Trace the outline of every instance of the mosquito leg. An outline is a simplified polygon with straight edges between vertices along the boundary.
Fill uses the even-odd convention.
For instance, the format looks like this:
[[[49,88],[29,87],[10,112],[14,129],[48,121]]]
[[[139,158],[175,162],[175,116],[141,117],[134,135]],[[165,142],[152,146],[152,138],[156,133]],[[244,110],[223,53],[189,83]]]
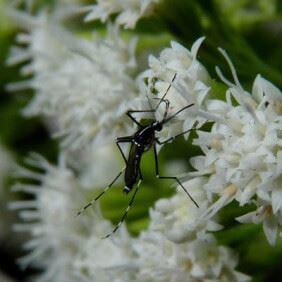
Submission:
[[[133,203],[134,203],[135,197],[138,191],[140,185],[142,181],[142,180],[141,176],[140,179],[135,190],[133,195],[124,213],[119,222],[116,226],[112,231],[113,232],[111,232],[102,238],[103,239],[109,238],[109,237],[117,231],[125,219]]]
[[[168,99],[154,98],[152,99],[156,100],[160,100],[160,103],[163,102],[166,104],[166,108],[163,118],[164,121],[166,119],[170,103]]]
[[[166,102],[164,103],[169,104],[170,103],[168,99],[164,99],[156,97],[152,98],[154,100],[159,100],[161,102]]]
[[[170,105],[169,100],[165,99],[166,100],[162,100],[165,102],[166,106],[165,112],[163,118],[163,120],[165,120],[167,116],[169,108],[169,103]]]
[[[119,143],[130,143],[132,142],[132,138],[131,136],[127,136],[125,137],[119,137],[115,140],[117,141],[115,142],[125,162],[125,164],[127,164],[127,160],[125,155]]]
[[[194,129],[198,129],[196,128],[194,128],[194,127],[190,129],[178,134],[167,139],[163,141],[159,141],[156,137],[156,140],[157,144],[162,145],[171,141],[177,138],[178,137],[182,136],[191,131]]]
[[[171,87],[173,82],[174,82],[175,79],[177,74],[175,73],[171,81],[171,82],[166,90],[164,94],[160,99],[160,101],[156,107],[155,110],[157,110],[160,105],[163,100],[164,102],[164,99]]]
[[[155,110],[130,110],[126,112],[126,115],[135,123],[139,126],[141,127],[142,126],[132,115],[132,113],[142,113],[155,112]]]
[[[88,204],[83,207],[77,212],[77,216],[78,216],[82,213],[88,208],[91,206],[101,197],[108,191],[117,180],[123,172],[125,169],[124,167],[113,180],[100,194],[91,200]]]
[[[172,179],[176,181],[188,196],[196,206],[196,207],[200,208],[199,207],[197,203],[186,189],[177,177],[173,176],[160,176],[159,173],[158,158],[157,154],[156,145],[154,145],[154,153],[155,165],[155,169],[156,177],[160,179]]]

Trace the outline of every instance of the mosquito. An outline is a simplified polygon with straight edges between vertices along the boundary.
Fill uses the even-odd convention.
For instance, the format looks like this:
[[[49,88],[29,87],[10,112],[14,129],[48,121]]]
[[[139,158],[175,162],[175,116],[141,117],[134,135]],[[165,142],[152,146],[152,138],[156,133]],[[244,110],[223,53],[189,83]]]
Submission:
[[[91,206],[109,190],[125,170],[124,177],[124,181],[125,185],[123,191],[124,193],[128,194],[134,187],[136,185],[134,192],[124,213],[119,222],[111,232],[102,238],[107,238],[117,231],[125,219],[130,209],[133,204],[140,185],[143,179],[140,167],[140,164],[143,154],[153,148],[155,165],[155,174],[158,179],[171,179],[176,181],[196,206],[199,207],[197,203],[189,193],[178,178],[175,176],[161,176],[159,173],[159,167],[157,151],[157,145],[161,145],[170,142],[176,138],[185,134],[195,128],[192,128],[169,138],[161,142],[156,136],[156,132],[160,132],[163,128],[163,125],[167,123],[185,110],[193,106],[193,103],[185,106],[170,116],[168,116],[169,100],[165,98],[171,87],[172,83],[176,79],[176,74],[175,74],[170,84],[161,98],[155,98],[160,100],[154,110],[149,102],[151,109],[147,110],[130,110],[125,114],[138,126],[138,130],[131,136],[118,137],[115,142],[125,162],[125,166],[112,181],[99,195],[94,198],[76,214],[79,215]],[[165,103],[165,111],[161,122],[155,119],[145,126],[140,123],[132,114],[139,113],[155,113],[158,109],[161,103]],[[126,157],[120,145],[122,143],[127,143],[131,144],[128,157]]]

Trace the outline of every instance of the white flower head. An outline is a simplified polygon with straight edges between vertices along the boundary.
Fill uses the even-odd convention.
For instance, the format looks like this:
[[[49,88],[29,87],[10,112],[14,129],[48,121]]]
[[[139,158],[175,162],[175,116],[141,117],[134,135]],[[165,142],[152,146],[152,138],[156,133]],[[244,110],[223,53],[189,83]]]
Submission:
[[[26,76],[33,74],[38,74],[55,68],[59,66],[61,61],[66,57],[66,46],[60,42],[60,38],[54,35],[56,29],[57,29],[56,25],[57,21],[53,19],[50,20],[51,15],[50,15],[43,11],[33,17],[27,13],[20,12],[14,9],[8,10],[8,14],[20,28],[24,29],[25,31],[17,35],[16,40],[18,46],[12,47],[10,54],[7,60],[7,65],[12,65],[27,62],[21,69],[21,74]],[[9,89],[13,90],[24,89],[22,88],[32,87],[32,80],[26,81],[8,85]]]
[[[123,163],[122,157],[118,158],[118,149],[115,145],[111,144],[109,145],[99,146],[99,148],[96,146],[92,146],[81,152],[68,153],[68,159],[69,163],[79,171],[79,178],[80,182],[83,187],[88,189],[99,188],[107,187],[112,180],[115,175],[121,170]]]
[[[74,271],[80,281],[114,281],[118,282],[127,281],[134,281],[134,278],[136,270],[136,266],[134,262],[135,256],[132,247],[132,239],[127,232],[125,227],[121,226],[119,230],[113,237],[106,239],[102,239],[105,233],[109,232],[109,229],[113,228],[111,224],[103,219],[94,224],[89,237],[85,238],[83,242],[80,246],[80,250],[73,259],[73,263]]]
[[[147,95],[149,95],[149,99],[153,101],[155,105],[159,105],[156,114],[156,119],[162,120],[167,109],[169,117],[186,106],[192,104],[194,105],[185,110],[172,119],[166,127],[162,130],[161,137],[165,139],[183,131],[190,130],[197,122],[200,127],[206,120],[200,112],[205,112],[205,101],[210,90],[209,83],[210,78],[208,73],[204,66],[197,60],[197,56],[198,50],[204,39],[203,37],[196,40],[190,51],[176,42],[171,42],[171,47],[163,50],[158,58],[151,56],[149,58],[149,66],[151,67],[140,76],[140,88]],[[169,104],[168,110],[165,103],[160,99],[168,100]],[[144,82],[147,84],[145,87]]]
[[[274,216],[278,219],[281,215],[282,208],[281,175],[282,170],[281,159],[282,154],[281,150],[282,146],[281,138],[282,120],[281,115],[282,95],[280,91],[268,81],[258,75],[253,85],[252,95],[245,91],[240,84],[233,66],[226,54],[223,53],[227,59],[233,73],[235,85],[225,79],[219,70],[218,72],[221,77],[230,87],[226,93],[227,102],[213,100],[209,102],[207,108],[213,114],[218,116],[218,121],[213,126],[211,132],[198,132],[199,136],[194,142],[195,145],[199,145],[205,154],[205,157],[195,158],[199,161],[194,162],[199,169],[203,168],[211,173],[210,179],[205,186],[206,190],[212,193],[218,194],[221,198],[206,212],[211,212],[212,215],[223,206],[235,199],[242,205],[248,204],[255,200],[259,203],[264,202],[263,206],[270,206]],[[239,105],[233,106],[231,96],[235,98]]]
[[[64,30],[55,22],[44,21],[38,23],[38,19],[20,13],[28,21],[32,21],[32,25],[27,27],[32,31],[24,39],[29,46],[18,54],[12,54],[8,63],[16,63],[28,59],[32,59],[32,63],[24,66],[24,73],[33,74],[33,78],[27,81],[10,85],[11,89],[30,87],[36,91],[35,95],[29,104],[24,110],[25,114],[30,116],[41,114],[48,118],[52,118],[52,122],[56,124],[53,128],[55,136],[64,136],[63,146],[77,148],[95,142],[107,143],[115,137],[126,133],[131,124],[125,116],[125,112],[130,108],[134,108],[135,100],[137,92],[135,83],[130,73],[135,66],[134,52],[136,40],[134,38],[128,45],[119,36],[117,28],[110,26],[107,38],[103,40],[95,38],[88,40],[77,37]]]
[[[151,224],[150,228],[158,231],[162,233],[170,240],[177,243],[184,242],[199,237],[204,238],[206,231],[216,231],[220,229],[220,225],[211,220],[201,220],[200,215],[208,208],[208,200],[205,191],[203,190],[203,186],[208,180],[204,177],[198,177],[183,183],[184,186],[189,193],[198,204],[199,208],[194,204],[184,191],[179,191],[174,197],[167,199],[162,199],[156,202],[155,208],[150,211]]]
[[[14,230],[21,232],[29,232],[32,238],[23,245],[23,248],[30,253],[18,260],[24,268],[31,264],[36,267],[45,269],[41,276],[42,281],[72,281],[72,257],[78,250],[79,245],[82,238],[81,234],[86,233],[89,223],[89,218],[82,218],[79,220],[74,216],[77,209],[82,203],[79,186],[72,172],[64,166],[64,158],[61,159],[58,167],[52,165],[42,157],[34,154],[28,159],[28,163],[35,167],[36,171],[21,167],[17,172],[19,177],[31,180],[37,184],[18,183],[13,187],[13,191],[20,191],[35,197],[30,200],[22,200],[11,202],[10,207],[18,210],[22,223],[16,224]]]
[[[113,225],[102,217],[98,207],[92,212],[76,217],[77,212],[84,202],[80,183],[66,166],[62,155],[58,166],[52,165],[39,155],[34,154],[27,160],[30,165],[35,166],[36,171],[20,167],[17,173],[19,177],[38,182],[40,184],[32,184],[18,183],[13,187],[13,191],[20,191],[34,196],[33,200],[25,200],[10,202],[10,208],[19,210],[19,216],[23,222],[15,225],[15,231],[28,231],[32,238],[22,246],[30,253],[18,260],[23,267],[31,266],[43,268],[43,272],[39,277],[39,281],[90,281],[94,280],[101,281],[131,281],[125,277],[132,277],[135,266],[131,263],[134,257],[131,245],[131,239],[124,226],[120,227],[113,238],[101,239],[113,229]],[[117,277],[123,277],[118,280]]]
[[[145,16],[149,14],[153,7],[161,0],[117,0],[119,1],[111,0],[98,0],[97,4],[88,6],[83,9],[87,11],[91,11],[86,16],[85,20],[88,21],[99,19],[103,22],[109,19],[112,14],[118,14],[116,21],[117,25],[122,25],[126,28],[134,28],[137,22],[140,18]]]
[[[249,281],[249,277],[234,270],[237,264],[237,259],[228,248],[217,246],[215,240],[202,241],[204,240],[196,240],[180,244],[176,244],[166,239],[162,234],[157,232],[148,231],[142,233],[139,239],[135,242],[134,246],[136,253],[140,256],[137,260],[140,269],[137,275],[137,281],[144,281],[203,281],[207,282],[212,281],[241,281]]]

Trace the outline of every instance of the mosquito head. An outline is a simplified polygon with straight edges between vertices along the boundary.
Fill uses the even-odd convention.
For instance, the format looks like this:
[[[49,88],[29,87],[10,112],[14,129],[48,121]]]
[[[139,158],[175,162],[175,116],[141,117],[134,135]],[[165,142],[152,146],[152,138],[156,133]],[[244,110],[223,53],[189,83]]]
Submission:
[[[163,122],[162,122],[157,121],[153,123],[153,126],[156,131],[161,131],[163,127]]]

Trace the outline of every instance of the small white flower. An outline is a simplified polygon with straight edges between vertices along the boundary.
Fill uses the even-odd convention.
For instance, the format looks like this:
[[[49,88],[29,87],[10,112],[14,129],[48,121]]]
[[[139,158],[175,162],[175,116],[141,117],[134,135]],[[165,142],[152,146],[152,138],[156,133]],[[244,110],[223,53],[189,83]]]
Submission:
[[[199,237],[203,238],[203,237],[207,231],[218,231],[222,226],[211,220],[200,220],[200,215],[208,208],[208,200],[205,192],[203,189],[203,185],[207,182],[207,178],[203,177],[198,177],[183,183],[184,186],[198,204],[199,208],[192,202],[184,191],[179,191],[174,197],[167,199],[162,199],[156,202],[155,208],[150,211],[150,217],[151,219],[150,228],[158,231],[162,233],[170,240],[177,243],[184,242]]]
[[[201,281],[205,282],[216,281],[236,281],[241,282],[250,280],[249,277],[234,270],[237,264],[237,259],[228,248],[217,246],[214,240],[203,241],[198,239],[193,241],[180,244],[176,244],[166,239],[161,233],[148,231],[142,233],[134,245],[135,250],[139,257],[137,260],[140,269],[137,275],[137,281],[194,281],[192,282]]]
[[[134,281],[135,273],[137,268],[134,262],[135,256],[132,247],[132,240],[123,225],[113,237],[108,239],[101,239],[113,227],[109,222],[100,220],[94,224],[90,233],[91,235],[84,239],[76,256],[73,257],[73,267],[79,281],[104,281],[127,282]]]
[[[195,104],[178,115],[162,130],[161,137],[166,139],[184,131],[191,129],[197,122],[200,127],[206,120],[205,114],[205,101],[210,90],[209,82],[210,78],[208,73],[204,66],[197,60],[198,49],[205,38],[201,37],[193,45],[190,51],[176,42],[171,42],[171,48],[167,48],[162,51],[158,59],[153,56],[149,56],[149,64],[150,68],[141,75],[139,79],[140,88],[144,94],[149,95],[149,98],[153,100],[156,107],[160,100],[154,101],[156,98],[160,99],[165,96],[169,103],[168,116],[172,115],[182,108],[191,104]],[[166,110],[165,103],[161,102],[155,117],[159,120],[163,118]],[[145,87],[144,82],[147,84]]]
[[[258,208],[254,211],[246,214],[242,216],[236,218],[239,222],[244,223],[252,223],[256,224],[263,223],[263,229],[268,241],[271,245],[275,245],[278,232],[278,228],[282,225],[282,218],[281,213],[280,211],[279,216],[273,214],[272,207],[272,206],[268,204],[261,201],[259,205],[257,204]]]
[[[208,103],[207,109],[213,114],[218,116],[218,121],[213,126],[211,132],[198,132],[199,137],[194,142],[195,145],[199,145],[204,153],[205,157],[197,157],[194,163],[199,169],[203,168],[211,174],[210,178],[205,187],[208,193],[214,193],[222,197],[205,213],[215,214],[222,207],[234,199],[235,199],[242,205],[250,203],[254,200],[258,202],[264,201],[263,206],[270,206],[274,217],[278,221],[281,216],[282,206],[281,178],[282,168],[281,162],[282,160],[282,143],[281,139],[282,121],[281,111],[282,99],[282,94],[276,87],[269,82],[258,75],[254,82],[253,87],[252,94],[245,91],[240,84],[233,66],[226,54],[222,51],[230,66],[233,73],[235,85],[225,79],[219,70],[218,71],[223,81],[227,83],[230,87],[226,93],[227,103],[215,100]],[[233,107],[231,96],[235,98],[239,105]],[[270,217],[262,217],[266,220]],[[277,230],[272,230],[276,234]],[[273,238],[269,241],[273,243]]]
[[[151,9],[161,0],[117,0],[119,1],[113,0],[98,0],[97,4],[88,6],[83,9],[86,11],[90,11],[84,20],[89,21],[99,19],[104,22],[113,14],[118,14],[116,21],[117,25],[122,25],[126,28],[134,28],[139,18],[143,17],[150,13]]]

